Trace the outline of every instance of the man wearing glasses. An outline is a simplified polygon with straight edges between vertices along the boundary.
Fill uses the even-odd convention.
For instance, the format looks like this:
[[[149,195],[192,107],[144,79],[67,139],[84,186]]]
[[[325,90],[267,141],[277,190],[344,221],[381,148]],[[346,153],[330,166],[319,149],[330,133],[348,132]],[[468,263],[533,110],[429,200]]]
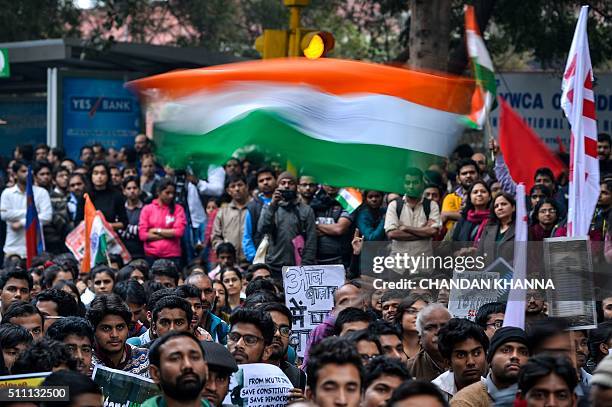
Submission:
[[[475,318],[475,322],[484,329],[489,339],[491,339],[496,331],[497,330],[502,327],[506,309],[506,304],[499,302],[492,302],[482,305],[478,310]]]
[[[70,316],[79,316],[79,310],[78,305],[70,294],[64,291],[56,289],[48,289],[41,292],[36,298],[36,306],[43,316],[45,321],[44,325],[46,330],[60,319]]]
[[[270,348],[270,352],[266,362],[278,366],[287,376],[293,384],[295,393],[299,392],[301,398],[306,385],[306,376],[304,372],[285,360],[289,344],[292,322],[292,315],[288,308],[284,305],[279,303],[267,303],[261,306],[262,311],[270,315],[275,327],[274,337]]]
[[[238,365],[242,364],[259,363],[269,359],[272,349],[271,345],[273,341],[275,333],[274,323],[270,315],[258,309],[238,309],[231,315],[230,322],[231,327],[227,339],[227,347]]]

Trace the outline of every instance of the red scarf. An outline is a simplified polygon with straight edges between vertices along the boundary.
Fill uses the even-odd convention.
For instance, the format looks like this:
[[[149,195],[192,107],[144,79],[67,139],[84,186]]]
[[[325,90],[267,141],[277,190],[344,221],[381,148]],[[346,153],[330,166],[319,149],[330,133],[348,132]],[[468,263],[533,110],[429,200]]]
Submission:
[[[474,224],[479,224],[478,229],[476,235],[474,239],[474,247],[476,247],[485,228],[487,224],[490,215],[490,211],[488,209],[484,210],[480,210],[470,209],[467,214],[467,220]]]

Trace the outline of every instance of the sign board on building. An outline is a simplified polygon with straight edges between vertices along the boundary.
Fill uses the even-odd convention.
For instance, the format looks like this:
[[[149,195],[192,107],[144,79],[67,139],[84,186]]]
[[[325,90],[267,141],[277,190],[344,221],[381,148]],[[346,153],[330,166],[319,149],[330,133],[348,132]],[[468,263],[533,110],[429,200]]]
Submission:
[[[560,106],[561,88],[561,73],[541,72],[501,72],[496,74],[498,94],[506,100],[513,109],[517,111],[553,151],[558,151],[558,143],[557,138],[559,136],[568,150],[570,132],[569,125]],[[612,73],[600,73],[595,75],[595,96],[596,114],[598,125],[598,132],[612,133]],[[494,109],[491,118],[491,123],[496,135],[499,128],[499,109]]]

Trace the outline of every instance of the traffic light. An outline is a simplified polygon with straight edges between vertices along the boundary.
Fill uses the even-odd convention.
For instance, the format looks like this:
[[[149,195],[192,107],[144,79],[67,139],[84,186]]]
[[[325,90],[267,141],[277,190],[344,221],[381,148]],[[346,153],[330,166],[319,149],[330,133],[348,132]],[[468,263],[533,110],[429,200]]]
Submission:
[[[334,48],[335,40],[331,33],[324,31],[319,31],[301,30],[302,32],[309,31],[304,35],[302,36],[300,46],[301,51],[304,56],[309,59],[317,59],[325,56]]]
[[[263,59],[286,57],[288,52],[289,32],[285,30],[278,30],[266,29],[263,34],[256,39],[255,46],[256,50],[260,53]]]

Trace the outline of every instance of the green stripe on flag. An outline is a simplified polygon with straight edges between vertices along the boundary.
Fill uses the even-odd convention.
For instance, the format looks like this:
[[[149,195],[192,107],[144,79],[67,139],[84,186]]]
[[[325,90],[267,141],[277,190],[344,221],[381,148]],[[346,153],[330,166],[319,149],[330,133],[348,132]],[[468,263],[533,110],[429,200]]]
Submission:
[[[236,152],[255,150],[262,154],[265,158],[281,162],[292,161],[300,174],[315,176],[318,182],[340,187],[350,185],[357,188],[372,189],[402,193],[404,189],[404,176],[409,168],[418,168],[424,171],[431,165],[439,162],[440,158],[434,155],[421,152],[373,144],[340,143],[314,138],[300,132],[274,113],[258,110],[231,122],[206,134],[186,134],[164,131],[159,127],[155,129],[155,138],[160,156],[173,168],[183,168],[190,164],[197,173],[205,174],[209,164],[223,164]],[[418,137],[407,133],[406,137]]]
[[[107,244],[106,233],[102,233],[99,237],[99,240],[96,253],[94,263],[95,261],[95,265],[103,264],[107,264]]]
[[[345,210],[350,214],[355,211],[356,208],[351,206],[349,203],[342,195],[338,194],[336,197],[336,199],[340,204],[343,208]]]
[[[475,77],[481,86],[487,91],[491,93],[495,96],[496,94],[496,82],[495,75],[492,71],[485,67],[477,63],[477,59],[473,57],[473,65]]]

